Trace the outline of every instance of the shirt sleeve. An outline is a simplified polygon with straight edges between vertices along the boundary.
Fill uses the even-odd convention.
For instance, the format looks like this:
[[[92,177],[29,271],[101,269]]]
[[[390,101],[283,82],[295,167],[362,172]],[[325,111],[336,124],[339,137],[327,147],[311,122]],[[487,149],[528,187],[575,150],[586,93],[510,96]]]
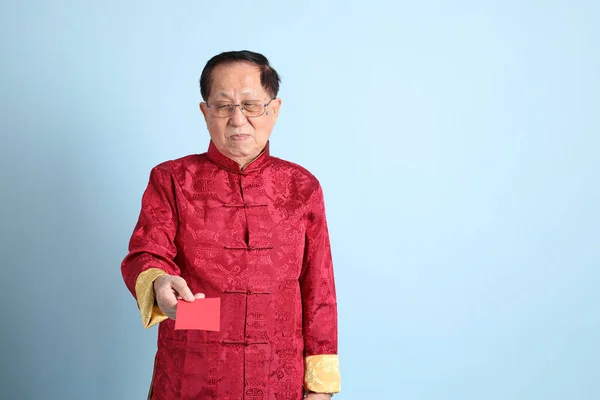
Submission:
[[[143,195],[140,214],[129,244],[129,251],[121,265],[121,270],[125,284],[136,300],[140,311],[144,327],[148,328],[161,322],[167,318],[156,304],[154,296],[153,283],[155,279],[162,275],[180,275],[180,270],[174,261],[177,251],[174,241],[178,225],[176,202],[176,185],[165,164],[152,169],[147,187]]]
[[[321,186],[319,185],[310,199],[307,220],[305,252],[300,282],[303,306],[303,329],[305,354],[305,373],[304,382],[305,390],[320,393],[335,393],[340,392],[341,388],[338,353],[338,334],[337,303],[330,243],[326,219],[324,200]]]

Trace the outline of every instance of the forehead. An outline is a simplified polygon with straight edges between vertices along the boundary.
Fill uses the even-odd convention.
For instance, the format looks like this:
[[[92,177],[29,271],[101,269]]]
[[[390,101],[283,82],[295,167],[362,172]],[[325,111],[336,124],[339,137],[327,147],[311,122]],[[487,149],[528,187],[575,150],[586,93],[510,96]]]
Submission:
[[[235,95],[242,95],[255,96],[264,94],[265,92],[261,84],[260,74],[260,70],[257,66],[250,63],[233,63],[235,64],[218,65],[212,72],[211,97],[232,97]]]

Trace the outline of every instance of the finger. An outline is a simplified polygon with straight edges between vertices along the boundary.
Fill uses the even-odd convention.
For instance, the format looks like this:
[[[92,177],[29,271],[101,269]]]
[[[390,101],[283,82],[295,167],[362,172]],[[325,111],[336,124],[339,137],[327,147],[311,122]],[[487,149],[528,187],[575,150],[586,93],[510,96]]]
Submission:
[[[175,294],[171,288],[166,287],[156,292],[156,301],[159,306],[165,313],[170,311],[174,311],[177,304],[178,300]]]
[[[172,280],[172,286],[180,297],[186,301],[192,302],[194,299],[194,297],[191,291],[187,285],[187,284],[183,278],[177,277]]]
[[[203,293],[197,293],[193,296],[197,299],[201,299],[205,298],[205,294]]]
[[[160,309],[166,314],[173,313],[176,311],[176,307],[178,302],[174,295],[171,291],[165,291],[165,296],[157,296],[157,303]]]
[[[157,298],[170,305],[173,306],[177,303],[179,294],[175,290],[171,281],[168,282],[168,283],[159,288],[156,292]]]
[[[161,311],[169,318],[174,320],[175,319],[176,311],[176,307],[167,307],[158,303],[158,305]]]
[[[165,313],[169,319],[174,320],[176,319],[176,313]]]

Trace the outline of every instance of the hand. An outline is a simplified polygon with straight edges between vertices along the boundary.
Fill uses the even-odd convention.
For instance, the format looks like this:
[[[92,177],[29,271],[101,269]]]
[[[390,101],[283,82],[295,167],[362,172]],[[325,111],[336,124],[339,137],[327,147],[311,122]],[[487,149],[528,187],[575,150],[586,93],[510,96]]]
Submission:
[[[332,398],[330,394],[326,394],[310,392],[306,395],[305,399],[308,400],[329,400]]]
[[[197,298],[203,298],[206,296],[202,293],[197,293],[196,295],[192,295],[192,293],[188,287],[186,282],[182,277],[167,275],[157,277],[153,284],[156,301],[159,307],[168,318],[175,320],[177,304],[179,299],[182,299],[189,302],[193,302]]]

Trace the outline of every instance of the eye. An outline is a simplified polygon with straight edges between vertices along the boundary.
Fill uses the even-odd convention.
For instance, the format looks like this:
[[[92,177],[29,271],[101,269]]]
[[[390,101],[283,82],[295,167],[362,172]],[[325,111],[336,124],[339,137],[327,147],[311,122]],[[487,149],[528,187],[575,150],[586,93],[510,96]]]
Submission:
[[[217,111],[221,111],[230,109],[232,106],[232,104],[230,103],[216,103],[212,105]]]
[[[247,101],[249,102],[244,102],[243,105],[244,109],[249,112],[257,112],[261,110],[262,104],[259,102],[251,101]]]

